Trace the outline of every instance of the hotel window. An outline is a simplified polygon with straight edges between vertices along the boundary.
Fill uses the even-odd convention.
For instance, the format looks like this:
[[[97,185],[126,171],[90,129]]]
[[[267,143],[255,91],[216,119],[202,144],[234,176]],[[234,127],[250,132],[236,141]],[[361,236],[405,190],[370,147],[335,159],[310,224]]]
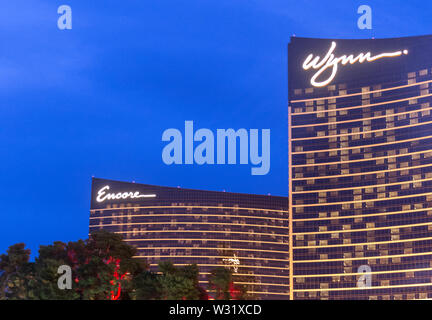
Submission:
[[[419,71],[419,76],[424,76],[428,74],[428,69],[423,69]]]

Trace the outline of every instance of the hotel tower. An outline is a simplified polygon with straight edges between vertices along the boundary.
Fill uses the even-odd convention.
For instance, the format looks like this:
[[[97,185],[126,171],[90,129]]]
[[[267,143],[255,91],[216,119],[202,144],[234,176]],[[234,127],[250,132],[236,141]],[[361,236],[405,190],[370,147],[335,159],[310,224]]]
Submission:
[[[432,52],[432,36],[402,38],[355,40],[292,38],[288,48],[289,98],[289,177],[290,258],[291,299],[432,299]]]
[[[137,248],[136,258],[146,260],[152,270],[156,272],[159,261],[171,261],[174,265],[181,266],[194,263],[198,265],[200,273],[200,284],[208,290],[208,275],[214,268],[223,266],[232,269],[234,283],[244,285],[252,299],[289,299],[288,214],[287,197],[270,196],[186,189],[107,180],[94,178],[92,184],[90,219],[90,232],[102,229],[123,235],[125,241]]]

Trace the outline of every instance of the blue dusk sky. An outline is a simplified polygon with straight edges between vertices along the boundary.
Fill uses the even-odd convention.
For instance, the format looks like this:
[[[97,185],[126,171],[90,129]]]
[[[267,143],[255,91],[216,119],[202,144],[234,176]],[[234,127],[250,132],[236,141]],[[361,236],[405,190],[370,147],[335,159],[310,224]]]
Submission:
[[[65,242],[87,237],[90,200],[91,177],[189,188],[287,196],[287,45],[291,36],[330,38],[377,38],[432,34],[432,1],[387,1],[195,0],[129,0],[115,1],[61,0],[0,0],[0,213],[1,217],[0,254],[14,243],[25,242],[35,256],[39,245],[59,240]],[[271,129],[271,170],[266,176],[252,176],[249,165],[200,165],[167,166],[162,161],[161,152],[166,143],[161,141],[162,132],[170,127],[184,130],[184,120],[192,120],[196,129]],[[373,12],[373,30],[357,29],[357,8],[363,4],[371,5]],[[57,26],[57,7],[66,3],[72,8],[73,30],[59,30]]]

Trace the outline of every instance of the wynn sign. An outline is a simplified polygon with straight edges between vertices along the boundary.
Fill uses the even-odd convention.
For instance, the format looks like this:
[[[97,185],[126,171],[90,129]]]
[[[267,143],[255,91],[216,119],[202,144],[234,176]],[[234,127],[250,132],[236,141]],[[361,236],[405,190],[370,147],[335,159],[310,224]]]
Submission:
[[[313,86],[318,87],[322,87],[327,85],[333,80],[337,73],[339,62],[343,65],[358,63],[356,62],[362,63],[366,61],[371,62],[379,59],[386,58],[401,56],[403,54],[407,55],[409,50],[405,50],[387,53],[383,53],[373,56],[372,56],[370,52],[357,54],[356,58],[353,54],[349,55],[343,55],[339,57],[335,57],[334,53],[333,53],[336,47],[336,42],[333,41],[327,54],[320,60],[319,56],[314,56],[313,54],[309,54],[305,60],[303,64],[303,69],[307,70],[311,68],[317,70],[318,70],[312,77],[310,82]],[[326,79],[321,81],[317,81],[318,76],[319,78],[328,68],[331,68],[331,72],[330,76]]]

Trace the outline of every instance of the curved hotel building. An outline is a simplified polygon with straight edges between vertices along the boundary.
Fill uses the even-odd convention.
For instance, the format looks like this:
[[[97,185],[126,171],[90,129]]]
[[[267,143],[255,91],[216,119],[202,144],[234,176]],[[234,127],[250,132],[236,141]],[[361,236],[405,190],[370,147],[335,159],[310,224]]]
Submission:
[[[291,299],[432,299],[432,59],[432,35],[390,39],[351,40],[292,38],[288,48],[289,88],[289,194],[290,254]]]
[[[259,299],[289,299],[288,203],[286,197],[269,196],[195,190],[157,186],[93,178],[90,217],[90,232],[101,229],[122,234],[126,242],[138,248],[137,258],[145,259],[155,271],[160,260],[169,260],[179,266],[196,263],[200,271],[200,283],[206,288],[208,275],[214,267],[225,266],[232,269],[234,282],[245,285],[250,295]]]

